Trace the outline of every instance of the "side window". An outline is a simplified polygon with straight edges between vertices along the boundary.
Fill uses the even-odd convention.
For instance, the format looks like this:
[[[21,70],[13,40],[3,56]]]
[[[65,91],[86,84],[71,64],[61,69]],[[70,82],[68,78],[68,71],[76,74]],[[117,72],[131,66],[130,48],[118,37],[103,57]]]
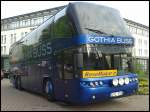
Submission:
[[[60,79],[64,78],[63,77],[63,52],[59,52],[59,54],[58,52],[56,56],[57,58],[57,65],[59,76]]]
[[[10,62],[12,63],[16,63],[21,61],[25,58],[24,57],[22,49],[22,45],[20,44],[16,46],[15,45],[15,49],[14,47],[10,53]]]
[[[55,17],[52,17],[46,21],[43,25],[39,26],[38,30],[37,28],[38,32],[37,30],[37,34],[38,38],[37,36],[39,42],[40,41],[41,41],[49,39],[53,36],[53,23],[52,25],[54,18]]]
[[[72,79],[73,77],[73,72],[74,74],[73,70],[74,72],[73,59],[73,52],[71,51],[66,51],[65,53],[64,51],[63,58],[64,64],[63,62],[64,68],[64,73],[63,76],[64,74],[64,79]]]
[[[63,11],[59,13],[55,16],[54,25],[54,37],[57,38],[64,38],[67,37],[65,38],[72,37],[75,33],[73,26],[68,17],[66,14],[65,10],[61,10]]]
[[[64,51],[63,53],[63,51],[57,54],[57,59],[58,63],[57,64],[59,74],[59,78],[62,79],[72,79],[74,74],[73,75],[74,71],[73,60],[73,55],[72,51]]]

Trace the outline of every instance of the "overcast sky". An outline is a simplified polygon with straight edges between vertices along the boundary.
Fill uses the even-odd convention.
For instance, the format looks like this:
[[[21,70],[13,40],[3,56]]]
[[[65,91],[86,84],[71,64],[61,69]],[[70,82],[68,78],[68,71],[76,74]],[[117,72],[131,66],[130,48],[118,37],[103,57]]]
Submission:
[[[114,8],[118,9],[120,12],[123,18],[126,18],[142,24],[149,26],[149,1],[85,1],[87,2],[99,4],[108,6]],[[66,5],[69,3],[69,1],[1,1],[1,19],[10,17],[23,14],[29,13],[37,11],[51,8],[59,6]],[[74,2],[75,1],[70,1],[70,2]]]

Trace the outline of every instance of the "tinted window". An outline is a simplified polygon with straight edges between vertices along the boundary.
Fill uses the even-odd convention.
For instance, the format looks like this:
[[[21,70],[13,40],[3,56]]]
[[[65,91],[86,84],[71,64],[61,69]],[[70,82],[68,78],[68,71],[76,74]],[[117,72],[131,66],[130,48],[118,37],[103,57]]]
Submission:
[[[60,79],[61,78],[62,80],[62,78],[65,79],[72,79],[74,74],[73,73],[74,69],[73,62],[73,54],[71,50],[67,50],[69,51],[64,51],[57,53],[57,63],[58,61],[57,65]]]
[[[107,34],[118,36],[131,36],[130,32],[127,30],[126,25],[126,24],[118,11],[112,8],[106,7],[101,5],[97,5],[85,3],[75,4],[75,12],[77,19],[78,17],[79,24],[83,31],[83,32],[80,33],[93,34],[95,34],[94,30],[98,32],[95,33],[98,35],[104,34],[99,32],[104,32],[105,36]],[[88,29],[92,29],[93,30],[88,30]]]
[[[24,57],[22,50],[22,45],[21,44],[17,45],[15,48],[14,47],[10,53],[10,62],[12,63],[16,63],[21,61],[25,58]]]
[[[44,41],[42,40],[50,39],[53,35],[53,28],[52,30],[53,27],[53,23],[52,25],[54,17],[52,17],[46,21],[43,25],[39,26],[39,28],[37,30],[37,37],[39,41]]]
[[[73,26],[71,22],[66,14],[66,9],[65,9],[60,12],[61,13],[56,14],[54,22],[54,37],[57,38],[72,37],[75,33]]]
[[[64,52],[63,56],[64,64],[64,79],[72,79],[73,77],[73,54],[71,50],[69,51]]]

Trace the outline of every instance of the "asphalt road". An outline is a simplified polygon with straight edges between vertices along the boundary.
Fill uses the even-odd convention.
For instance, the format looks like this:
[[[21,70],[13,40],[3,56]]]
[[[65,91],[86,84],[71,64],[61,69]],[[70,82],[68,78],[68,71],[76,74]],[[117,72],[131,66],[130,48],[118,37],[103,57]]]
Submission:
[[[10,83],[8,79],[5,79],[1,80],[1,111],[49,111],[53,110],[53,111],[57,110],[64,111],[73,111],[71,110],[78,111],[91,111],[95,110],[100,111],[138,111],[148,111],[149,109],[149,95],[135,95],[127,97],[117,99],[99,103],[86,106],[72,106],[66,105],[60,102],[50,102],[48,101],[43,97],[39,95],[35,94],[25,91],[20,91],[13,88]]]

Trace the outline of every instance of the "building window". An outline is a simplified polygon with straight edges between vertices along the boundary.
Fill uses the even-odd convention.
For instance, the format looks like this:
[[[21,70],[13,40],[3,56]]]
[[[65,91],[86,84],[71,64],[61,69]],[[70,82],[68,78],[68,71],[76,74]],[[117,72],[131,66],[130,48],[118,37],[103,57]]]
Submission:
[[[2,30],[4,30],[4,25],[2,25]]]
[[[142,49],[139,49],[139,56],[142,56]]]
[[[6,46],[1,46],[1,54],[4,54],[2,55],[6,54]]]
[[[137,29],[137,34],[142,34],[142,30],[141,29]]]
[[[24,36],[24,32],[21,32],[21,37],[23,37]]]
[[[129,27],[131,26],[127,25],[127,29],[131,28]]]
[[[143,55],[142,52],[142,48],[141,51],[141,57]]]
[[[11,29],[11,25],[9,24],[7,24],[7,29]]]
[[[18,29],[19,25],[19,21],[16,22],[16,26]]]
[[[38,18],[38,24],[40,24],[44,21],[43,20],[40,16],[40,18]]]
[[[28,26],[28,21],[26,19],[24,22],[25,26]]]
[[[26,36],[28,32],[25,32],[25,36]]]
[[[144,42],[145,47],[147,47],[147,41],[145,39]]]
[[[32,19],[32,25],[36,25],[37,23],[37,18],[33,18],[35,19]]]
[[[4,54],[6,54],[6,46],[4,46]]]
[[[5,24],[4,27],[5,31],[7,28],[7,24]]]
[[[16,32],[14,35],[14,42],[16,42]]]
[[[11,45],[13,42],[13,34],[11,34]]]
[[[130,27],[130,32],[135,33],[137,33],[137,29],[134,27]]]
[[[138,42],[139,46],[142,46],[142,39],[138,39]]]
[[[11,22],[13,23],[10,23],[10,28],[12,29],[16,27],[16,23],[15,22]]]
[[[30,26],[30,19],[28,19],[28,26]]]
[[[20,21],[20,27],[24,26],[23,25],[23,21]]]
[[[22,25],[24,28],[25,24],[25,21],[22,21]]]
[[[3,45],[3,35],[1,35],[1,42]]]
[[[4,28],[4,27],[5,26],[1,25],[3,31]]]
[[[4,44],[6,44],[6,35],[4,35]]]
[[[3,46],[1,46],[1,54],[3,54]]]
[[[47,20],[49,16],[44,16],[44,21],[46,21]]]
[[[15,22],[13,22],[13,26],[15,27],[12,28],[16,28],[17,27],[17,23]]]
[[[145,36],[149,36],[149,31],[145,31]]]
[[[137,49],[133,48],[133,53],[134,57],[136,54],[136,50]]]
[[[144,54],[146,57],[148,53],[146,49],[144,50]]]

